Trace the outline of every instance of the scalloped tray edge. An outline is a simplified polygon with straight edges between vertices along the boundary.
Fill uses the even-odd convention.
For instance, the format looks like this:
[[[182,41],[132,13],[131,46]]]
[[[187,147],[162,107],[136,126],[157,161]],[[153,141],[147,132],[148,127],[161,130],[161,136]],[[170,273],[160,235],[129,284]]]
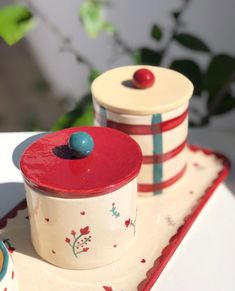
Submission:
[[[231,165],[228,159],[223,154],[219,153],[207,148],[203,148],[199,146],[189,145],[190,150],[195,151],[201,151],[207,155],[213,155],[222,161],[223,167],[216,177],[213,182],[206,190],[203,196],[198,200],[198,204],[191,209],[191,214],[190,214],[184,218],[184,223],[178,228],[176,233],[170,238],[169,243],[162,251],[160,256],[156,259],[152,267],[148,270],[146,274],[146,278],[139,283],[137,289],[139,291],[149,291],[153,286],[178,247],[187,233],[190,228],[200,213],[215,190],[221,182],[225,180],[229,173]],[[4,229],[7,225],[9,219],[12,219],[17,216],[18,211],[26,208],[27,206],[26,200],[24,200],[19,203],[9,212],[2,218],[0,220],[0,229]]]
[[[203,196],[198,200],[198,204],[191,209],[191,214],[190,214],[184,218],[184,223],[178,229],[175,235],[170,238],[169,243],[162,251],[161,255],[155,261],[151,269],[147,271],[145,279],[139,283],[138,288],[137,286],[138,291],[149,291],[153,286],[178,247],[187,233],[190,228],[200,213],[215,190],[221,182],[225,180],[228,175],[231,166],[230,162],[227,157],[220,153],[213,151],[212,149],[204,148],[194,145],[189,145],[190,150],[194,151],[201,151],[207,155],[215,155],[218,159],[222,160],[223,168],[218,174],[212,183],[206,190]]]

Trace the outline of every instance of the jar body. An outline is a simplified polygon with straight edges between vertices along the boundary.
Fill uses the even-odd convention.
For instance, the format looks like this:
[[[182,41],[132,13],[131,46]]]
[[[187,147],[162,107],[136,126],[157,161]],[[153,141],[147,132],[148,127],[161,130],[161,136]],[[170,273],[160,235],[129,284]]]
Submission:
[[[128,134],[140,145],[143,155],[143,161],[140,173],[138,177],[138,193],[142,196],[156,195],[171,190],[180,181],[186,169],[187,159],[187,145],[188,123],[188,102],[180,106],[176,109],[166,112],[160,114],[158,113],[151,115],[136,115],[124,114],[113,112],[103,107],[93,98],[93,103],[95,114],[95,125],[111,127],[122,131]]]
[[[27,202],[29,211],[32,243],[37,253],[45,260],[57,266],[68,269],[87,269],[94,268],[111,263],[119,258],[131,245],[136,235],[136,217],[137,183],[135,178],[123,187],[113,192],[104,195],[86,198],[63,198],[55,197],[42,193],[25,183]]]

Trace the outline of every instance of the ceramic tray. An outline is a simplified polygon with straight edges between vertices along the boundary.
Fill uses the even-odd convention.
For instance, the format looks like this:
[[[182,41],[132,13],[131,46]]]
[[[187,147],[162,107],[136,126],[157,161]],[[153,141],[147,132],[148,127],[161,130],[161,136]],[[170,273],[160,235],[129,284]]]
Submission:
[[[20,291],[94,291],[98,290],[115,291],[150,290],[202,209],[218,185],[224,180],[228,173],[229,163],[223,156],[206,149],[190,146],[188,153],[188,167],[183,179],[178,183],[173,191],[153,197],[138,197],[138,235],[132,248],[118,261],[110,265],[98,269],[80,271],[66,270],[53,266],[39,258],[31,245],[29,229],[29,223],[25,201],[22,202],[0,221],[0,239],[5,240],[6,244],[11,250],[18,273]],[[52,253],[56,251],[52,249]]]

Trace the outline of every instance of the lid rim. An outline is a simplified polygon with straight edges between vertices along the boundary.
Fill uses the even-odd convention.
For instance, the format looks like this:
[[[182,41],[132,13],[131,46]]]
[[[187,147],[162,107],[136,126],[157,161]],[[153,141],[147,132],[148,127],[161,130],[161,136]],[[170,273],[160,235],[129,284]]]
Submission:
[[[24,152],[20,160],[20,170],[24,180],[27,185],[36,190],[43,191],[46,195],[64,198],[86,198],[104,195],[115,191],[121,188],[136,178],[140,171],[142,160],[142,153],[140,147],[132,138],[120,131],[106,127],[90,126],[65,129],[46,135],[32,143]],[[51,149],[59,142],[63,143],[66,137],[77,130],[87,130],[87,132],[94,135],[97,149],[97,156],[91,155],[84,159],[74,159],[63,163],[63,159],[54,156]],[[87,176],[87,180],[79,180],[79,175],[83,175],[84,169],[93,170],[92,175]],[[126,159],[125,154],[133,153],[128,160],[130,161],[130,165],[125,171],[119,170],[125,165]],[[110,159],[114,152],[118,155],[111,159],[112,163],[110,163]],[[107,145],[106,139],[110,140],[109,145]],[[111,171],[111,176],[109,171],[105,174],[106,169]],[[110,166],[107,167],[106,160]],[[35,155],[40,158],[35,159]],[[127,153],[124,151],[127,147]],[[72,166],[72,172],[69,171]]]
[[[111,112],[120,114],[133,115],[137,116],[139,115],[143,116],[147,116],[155,114],[162,114],[167,113],[174,110],[183,105],[187,103],[192,98],[190,97],[186,100],[183,102],[179,102],[178,101],[177,106],[173,107],[172,108],[167,110],[166,108],[169,108],[166,106],[161,108],[164,108],[164,110],[152,111],[142,110],[142,112],[136,110],[132,110],[131,112],[127,109],[126,108],[114,107],[106,104],[101,101],[97,100],[95,96],[92,96],[92,97],[97,104],[103,107]]]
[[[120,189],[137,178],[138,174],[138,172],[135,176],[131,176],[128,180],[123,182],[117,183],[108,187],[105,187],[105,191],[100,188],[97,189],[97,191],[92,190],[88,190],[86,191],[82,190],[83,192],[79,194],[79,190],[72,190],[66,191],[65,189],[63,190],[58,190],[50,188],[45,186],[39,185],[33,183],[24,176],[23,177],[24,181],[27,185],[29,187],[33,189],[33,190],[40,191],[42,195],[50,197],[52,197],[64,199],[88,199],[90,198],[104,196],[112,193],[119,190]]]
[[[172,69],[163,67],[147,65],[132,65],[128,66],[122,66],[114,68],[105,72],[96,78],[91,85],[92,98],[99,104],[107,109],[117,113],[120,113],[132,115],[148,115],[169,112],[189,101],[193,94],[194,86],[190,79],[181,73]],[[119,85],[124,78],[128,76],[129,80],[135,71],[142,68],[146,68],[153,72],[155,76],[155,82],[152,87],[145,89],[139,89],[133,88],[133,92],[131,88],[124,88],[123,86]],[[140,98],[145,98],[147,95],[149,99],[149,102],[136,102],[136,100],[140,100]],[[107,84],[109,79],[111,80],[111,84]],[[159,89],[160,88],[166,88],[166,91]],[[115,90],[110,90],[114,86]],[[160,99],[164,94],[164,98]]]

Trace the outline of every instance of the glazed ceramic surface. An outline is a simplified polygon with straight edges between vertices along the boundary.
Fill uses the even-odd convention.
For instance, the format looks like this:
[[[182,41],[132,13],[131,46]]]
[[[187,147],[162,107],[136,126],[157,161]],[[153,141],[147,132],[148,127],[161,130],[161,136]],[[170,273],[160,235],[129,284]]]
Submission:
[[[20,291],[32,290],[37,291],[76,291],[80,290],[89,291],[137,291],[149,291],[166,265],[196,218],[217,186],[226,177],[228,170],[224,158],[211,152],[197,148],[191,148],[187,154],[188,166],[185,174],[178,185],[178,189],[174,189],[164,195],[159,195],[147,198],[138,197],[138,223],[136,227],[136,238],[130,249],[125,251],[123,255],[118,261],[103,267],[90,270],[66,270],[49,264],[38,256],[31,244],[28,212],[24,210],[11,212],[10,217],[17,217],[4,221],[0,220],[0,226],[4,227],[0,232],[0,239],[8,238],[10,243],[15,249],[13,256],[18,272]],[[49,228],[50,216],[49,221],[45,221],[45,226]],[[66,236],[71,238],[70,234],[66,232]],[[178,267],[172,264],[168,267]],[[24,207],[24,202],[19,208]],[[132,226],[129,231],[133,230]],[[187,239],[191,238],[190,234]]]
[[[34,248],[41,257],[53,264],[67,269],[86,269],[106,265],[116,260],[128,249],[135,239],[136,233],[137,209],[136,203],[137,189],[136,177],[140,169],[142,157],[138,144],[128,136],[118,131],[106,128],[96,127],[84,127],[80,128],[68,129],[45,136],[33,144],[26,150],[21,159],[21,169],[25,182],[26,194],[31,226],[31,235]],[[94,151],[87,157],[80,159],[70,156],[69,151],[65,146],[70,134],[78,131],[84,131],[90,134],[94,140]],[[59,153],[54,151],[55,147],[60,149]]]
[[[115,128],[128,134],[140,145],[144,157],[140,174],[138,178],[138,191],[140,195],[147,196],[157,194],[171,190],[172,186],[182,177],[185,172],[187,164],[185,150],[187,146],[188,120],[188,101],[192,94],[193,87],[191,83],[187,78],[176,72],[168,69],[147,66],[155,75],[155,82],[153,86],[147,89],[137,89],[125,85],[125,81],[130,80],[132,76],[139,66],[120,67],[119,68],[106,72],[95,80],[92,86],[93,102],[95,114],[95,125],[105,126]],[[113,92],[111,89],[113,85]]]
[[[35,191],[26,185],[26,194],[30,217],[32,242],[35,249],[40,256],[51,263],[64,268],[73,269],[85,269],[92,268],[108,264],[118,259],[124,251],[129,248],[133,242],[136,235],[136,220],[137,216],[136,201],[137,185],[136,178],[120,189],[106,195],[96,197],[75,199],[67,199],[47,196]]]
[[[15,274],[15,267],[11,256],[9,252],[13,252],[15,250],[11,246],[9,242],[9,239],[4,239],[4,242],[0,240],[0,290],[3,291],[19,291],[18,286]]]

